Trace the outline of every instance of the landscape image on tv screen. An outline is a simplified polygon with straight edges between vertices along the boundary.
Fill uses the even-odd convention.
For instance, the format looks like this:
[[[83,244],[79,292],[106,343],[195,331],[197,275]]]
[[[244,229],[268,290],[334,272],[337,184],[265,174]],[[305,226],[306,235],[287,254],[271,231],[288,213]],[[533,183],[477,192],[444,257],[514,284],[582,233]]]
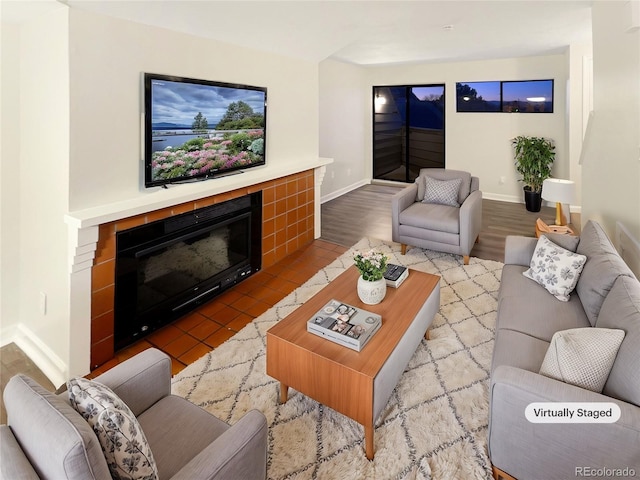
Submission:
[[[226,172],[265,164],[266,88],[165,76],[145,74],[145,185],[150,186],[205,178]]]

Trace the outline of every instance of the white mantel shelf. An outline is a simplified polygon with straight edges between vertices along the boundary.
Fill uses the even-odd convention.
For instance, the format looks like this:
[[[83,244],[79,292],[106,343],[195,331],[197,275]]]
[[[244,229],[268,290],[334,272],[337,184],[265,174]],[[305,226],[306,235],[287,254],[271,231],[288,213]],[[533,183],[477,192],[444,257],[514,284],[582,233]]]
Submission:
[[[168,185],[168,188],[156,187],[148,189],[140,196],[134,198],[108,204],[71,212],[65,215],[65,221],[71,228],[82,229],[114,221],[210,196],[216,195],[262,183],[278,178],[325,166],[332,163],[333,159],[320,157],[315,159],[275,166],[267,165],[246,170],[239,174],[235,174],[193,183]]]

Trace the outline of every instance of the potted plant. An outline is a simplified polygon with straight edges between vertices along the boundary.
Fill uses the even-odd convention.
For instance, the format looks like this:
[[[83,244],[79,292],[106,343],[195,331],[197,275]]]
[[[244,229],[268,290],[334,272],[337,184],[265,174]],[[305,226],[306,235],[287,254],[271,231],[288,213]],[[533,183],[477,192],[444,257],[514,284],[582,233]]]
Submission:
[[[552,140],[541,137],[527,136],[517,136],[511,141],[514,147],[515,163],[517,171],[522,177],[521,181],[524,183],[525,204],[528,211],[535,212],[539,212],[541,207],[542,200],[541,196],[543,181],[551,176],[551,168],[555,159],[555,146]]]
[[[354,255],[354,262],[360,274],[357,285],[357,291],[360,299],[366,304],[373,305],[381,302],[384,298],[386,294],[386,281],[384,278],[384,273],[386,269],[388,258],[383,253],[372,250],[364,253],[358,252]]]

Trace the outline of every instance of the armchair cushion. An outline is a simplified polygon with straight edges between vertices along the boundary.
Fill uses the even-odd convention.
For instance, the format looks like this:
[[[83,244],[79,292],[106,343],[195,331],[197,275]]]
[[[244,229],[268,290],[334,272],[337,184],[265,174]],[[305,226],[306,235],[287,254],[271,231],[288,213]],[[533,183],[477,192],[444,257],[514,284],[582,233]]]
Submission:
[[[264,414],[252,409],[231,426],[184,399],[170,394],[139,417],[157,459],[160,478],[184,479],[201,478],[244,478],[259,479],[266,477],[267,425]]]
[[[172,478],[175,473],[222,434],[229,429],[229,425],[189,401],[174,395],[168,395],[138,417],[157,460],[159,478]]]
[[[400,213],[399,217],[401,225],[415,227],[433,231],[444,232],[458,235],[460,227],[459,208],[435,204],[415,203]]]
[[[425,184],[425,193],[422,202],[425,203],[446,205],[454,207],[459,207],[460,205],[458,201],[459,192],[462,181],[460,178],[440,181],[425,174],[424,180]]]
[[[72,406],[85,418],[96,434],[100,443],[110,470],[114,479],[129,480],[139,479],[154,480],[158,478],[158,474],[155,461],[148,442],[142,429],[136,418],[129,408],[112,390],[98,382],[82,378],[75,378],[68,382],[69,399]]]

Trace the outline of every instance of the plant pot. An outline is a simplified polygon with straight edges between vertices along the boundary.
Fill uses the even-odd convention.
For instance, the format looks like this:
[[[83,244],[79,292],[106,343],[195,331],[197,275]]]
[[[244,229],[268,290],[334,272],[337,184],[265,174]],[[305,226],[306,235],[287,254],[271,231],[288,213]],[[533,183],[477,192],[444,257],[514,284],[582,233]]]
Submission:
[[[530,187],[523,187],[524,193],[525,203],[527,211],[534,212],[539,212],[541,209],[542,201],[541,192],[537,192],[531,191]]]
[[[384,278],[374,281],[367,281],[361,276],[359,276],[357,284],[357,292],[360,299],[364,304],[373,305],[380,303],[385,297],[387,288],[386,281]]]

